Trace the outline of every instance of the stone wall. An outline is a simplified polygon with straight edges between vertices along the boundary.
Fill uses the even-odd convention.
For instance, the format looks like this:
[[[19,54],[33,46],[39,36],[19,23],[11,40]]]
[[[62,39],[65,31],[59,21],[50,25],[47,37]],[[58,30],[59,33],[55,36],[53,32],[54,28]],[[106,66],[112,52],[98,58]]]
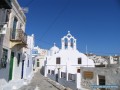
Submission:
[[[99,74],[100,75],[105,76],[105,84],[108,85],[118,85],[119,87],[119,88],[115,89],[109,89],[112,90],[120,90],[120,73],[120,68],[113,66],[115,67],[106,67],[102,68],[104,67],[98,68],[92,68],[88,67],[90,68],[85,67],[81,67],[81,72],[82,76],[81,83],[82,87],[88,89],[92,90],[91,85],[98,85],[97,80],[98,82],[97,78]],[[93,78],[91,79],[85,79],[83,73],[85,71],[89,71],[93,72]]]

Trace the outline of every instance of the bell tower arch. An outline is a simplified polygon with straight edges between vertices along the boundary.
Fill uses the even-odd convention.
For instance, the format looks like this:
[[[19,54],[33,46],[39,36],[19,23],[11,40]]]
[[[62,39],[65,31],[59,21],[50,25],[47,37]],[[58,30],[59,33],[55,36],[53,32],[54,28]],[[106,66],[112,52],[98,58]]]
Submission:
[[[70,33],[70,31],[68,31],[68,34],[62,38],[61,37],[61,41],[62,47],[60,48],[65,49],[72,49],[76,50],[76,40]]]

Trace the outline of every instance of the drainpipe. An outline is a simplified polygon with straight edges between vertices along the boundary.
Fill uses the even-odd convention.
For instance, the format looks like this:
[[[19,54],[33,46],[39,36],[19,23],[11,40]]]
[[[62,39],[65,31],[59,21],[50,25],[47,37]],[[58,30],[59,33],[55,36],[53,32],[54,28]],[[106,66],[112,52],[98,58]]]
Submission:
[[[113,58],[114,57],[110,56],[110,64],[111,64],[115,63],[113,62]]]
[[[112,56],[109,56],[108,65],[109,68],[112,63]]]
[[[120,64],[120,55],[118,59],[118,64]]]

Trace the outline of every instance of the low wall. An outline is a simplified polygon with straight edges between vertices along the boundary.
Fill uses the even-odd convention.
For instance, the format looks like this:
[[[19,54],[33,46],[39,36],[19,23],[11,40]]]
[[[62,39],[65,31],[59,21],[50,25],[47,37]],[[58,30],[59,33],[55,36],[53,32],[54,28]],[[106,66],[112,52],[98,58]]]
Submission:
[[[99,67],[95,68],[92,68],[88,67],[90,68],[85,67],[81,67],[81,71],[82,75],[80,76],[82,76],[81,83],[82,87],[87,89],[92,90],[91,85],[98,85],[98,81],[97,78],[98,80],[98,75],[106,76],[105,77],[105,85],[116,85],[119,87],[114,89],[113,88],[109,90],[120,90],[120,68],[114,67],[108,67],[110,68],[106,67],[102,68],[104,67],[99,68],[101,67],[97,68]],[[91,79],[84,79],[84,74],[83,76],[84,71],[89,71],[93,72],[93,78]]]
[[[56,79],[55,75],[51,75],[49,74],[46,76],[55,81],[56,81]]]
[[[67,80],[63,78],[59,78],[58,81],[60,84],[66,87],[68,87],[72,89],[72,90],[76,90],[76,85],[75,81],[65,81]]]

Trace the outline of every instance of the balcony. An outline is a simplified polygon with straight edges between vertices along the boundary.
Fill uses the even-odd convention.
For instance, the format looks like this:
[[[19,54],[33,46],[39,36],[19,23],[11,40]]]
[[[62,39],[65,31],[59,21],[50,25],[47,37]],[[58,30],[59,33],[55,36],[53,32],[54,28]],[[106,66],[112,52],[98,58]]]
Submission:
[[[12,47],[16,45],[22,45],[24,47],[28,46],[27,45],[27,36],[22,29],[18,29],[16,30],[11,30],[10,35],[10,40],[12,43]]]
[[[0,8],[11,9],[12,7],[11,0],[0,0]]]

